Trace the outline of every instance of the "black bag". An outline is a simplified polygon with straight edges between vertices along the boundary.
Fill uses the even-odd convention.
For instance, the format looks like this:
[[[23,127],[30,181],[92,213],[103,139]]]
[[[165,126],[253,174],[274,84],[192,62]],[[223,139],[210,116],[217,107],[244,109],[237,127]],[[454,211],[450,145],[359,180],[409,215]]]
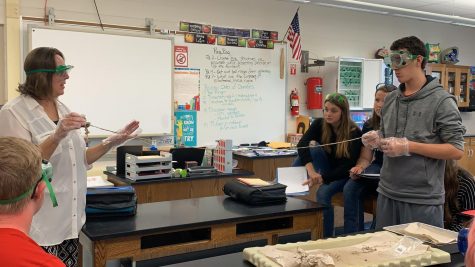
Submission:
[[[234,180],[229,181],[224,185],[223,190],[225,194],[239,201],[252,205],[262,205],[269,204],[282,203],[286,201],[286,197],[285,190],[287,186],[278,183],[266,186],[259,186],[259,187],[247,185],[238,181],[239,180],[234,179]]]
[[[86,209],[85,209],[87,218],[98,218],[109,217],[128,216],[132,216],[136,214],[137,206],[137,199],[134,188],[131,186],[125,186],[121,187],[110,187],[88,188],[86,196]]]

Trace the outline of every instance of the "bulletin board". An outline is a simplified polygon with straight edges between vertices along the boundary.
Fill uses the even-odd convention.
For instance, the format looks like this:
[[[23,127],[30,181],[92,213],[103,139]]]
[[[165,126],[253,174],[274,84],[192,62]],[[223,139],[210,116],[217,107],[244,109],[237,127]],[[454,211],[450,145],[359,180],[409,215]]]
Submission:
[[[117,130],[133,119],[139,120],[144,135],[173,134],[173,107],[172,103],[173,95],[173,39],[147,35],[146,33],[132,35],[85,31],[63,28],[50,28],[33,25],[29,25],[28,29],[30,49],[43,46],[57,48],[64,54],[66,63],[74,66],[67,81],[64,95],[59,97],[60,101],[66,104],[72,111],[86,115],[87,119],[91,124],[112,130]],[[111,133],[90,127],[90,135],[108,135]]]
[[[199,146],[216,144],[215,140],[222,139],[231,139],[234,145],[245,143],[255,143],[261,141],[284,141],[286,130],[286,80],[280,78],[280,64],[281,52],[284,59],[286,51],[285,46],[276,44],[274,49],[261,49],[201,44],[184,43],[183,36],[175,36],[175,45],[186,46],[188,51],[188,63],[187,70],[193,70],[195,74],[199,73],[200,78],[197,84],[200,97],[200,109],[197,113],[197,142]],[[181,95],[181,90],[190,90],[186,88],[176,88],[175,94]],[[192,84],[191,79],[186,84]]]

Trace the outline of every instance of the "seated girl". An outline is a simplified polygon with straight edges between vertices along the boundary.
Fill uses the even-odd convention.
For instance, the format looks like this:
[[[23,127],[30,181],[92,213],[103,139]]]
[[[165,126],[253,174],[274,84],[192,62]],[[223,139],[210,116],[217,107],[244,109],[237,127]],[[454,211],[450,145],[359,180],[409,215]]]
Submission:
[[[475,183],[474,176],[466,170],[459,166],[455,160],[447,160],[446,162],[444,180],[445,193],[444,216],[444,224],[445,228],[454,231],[459,231],[463,228],[468,227],[470,218],[460,213],[464,211],[475,209]]]
[[[379,179],[360,179],[358,175],[362,173],[369,174],[379,174],[383,161],[383,153],[378,150],[373,150],[362,145],[361,153],[355,166],[350,169],[350,179],[346,184],[343,190],[344,194],[344,233],[351,233],[364,230],[364,209],[363,198],[369,194],[376,194],[376,189],[378,185]],[[372,117],[364,123],[362,133],[366,133],[372,130],[378,130],[380,127],[381,110],[384,104],[384,100],[387,94],[397,88],[393,85],[388,85],[384,84],[381,86],[377,85],[375,95]]]
[[[334,194],[342,191],[345,184],[349,178],[349,171],[351,167],[355,165],[361,150],[362,143],[359,138],[361,137],[361,131],[357,126],[350,118],[348,100],[344,95],[337,93],[329,94],[324,103],[324,114],[323,118],[316,119],[302,137],[298,144],[298,156],[293,165],[294,166],[305,166],[308,174],[308,180],[303,184],[314,185],[320,185],[317,192],[317,202],[326,205],[328,208],[323,211],[324,233],[324,237],[331,237],[334,233],[334,213],[331,204],[331,199]],[[316,146],[309,147],[312,142]]]

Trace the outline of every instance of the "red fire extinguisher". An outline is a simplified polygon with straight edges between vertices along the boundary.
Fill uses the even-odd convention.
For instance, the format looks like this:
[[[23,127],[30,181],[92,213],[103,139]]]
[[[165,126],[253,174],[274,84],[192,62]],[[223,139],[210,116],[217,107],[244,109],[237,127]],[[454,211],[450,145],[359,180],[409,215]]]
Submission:
[[[199,94],[194,97],[195,101],[195,109],[196,111],[200,111],[200,96]]]
[[[294,116],[298,116],[299,114],[299,98],[298,94],[297,89],[293,89],[290,95],[290,105],[291,115]]]
[[[307,109],[322,109],[322,91],[323,81],[321,77],[311,77],[306,80],[307,93]]]

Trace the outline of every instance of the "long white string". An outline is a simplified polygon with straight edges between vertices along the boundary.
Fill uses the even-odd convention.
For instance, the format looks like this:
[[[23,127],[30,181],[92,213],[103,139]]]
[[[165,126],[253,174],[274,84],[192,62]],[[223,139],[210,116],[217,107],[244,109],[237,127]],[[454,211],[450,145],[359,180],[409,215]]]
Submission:
[[[301,147],[294,147],[282,149],[274,149],[277,150],[295,150],[309,148],[323,147],[327,146],[336,145],[343,143],[350,142],[361,139],[361,137],[357,137],[352,139],[336,142],[324,144],[312,145]],[[98,129],[117,134],[121,134],[119,132],[103,128],[89,123],[89,127],[93,127]],[[153,142],[149,139],[140,137],[134,137],[136,138],[132,138],[148,143],[146,144],[150,144]],[[208,149],[205,147],[197,147],[197,149]],[[228,151],[232,151],[234,150],[230,150]]]
[[[117,134],[121,134],[119,132],[107,129],[94,125],[93,125],[89,123],[88,126],[91,127],[92,127],[105,131]],[[136,137],[131,139],[136,139],[144,142],[150,145],[152,143],[151,139],[144,138],[140,137]]]

